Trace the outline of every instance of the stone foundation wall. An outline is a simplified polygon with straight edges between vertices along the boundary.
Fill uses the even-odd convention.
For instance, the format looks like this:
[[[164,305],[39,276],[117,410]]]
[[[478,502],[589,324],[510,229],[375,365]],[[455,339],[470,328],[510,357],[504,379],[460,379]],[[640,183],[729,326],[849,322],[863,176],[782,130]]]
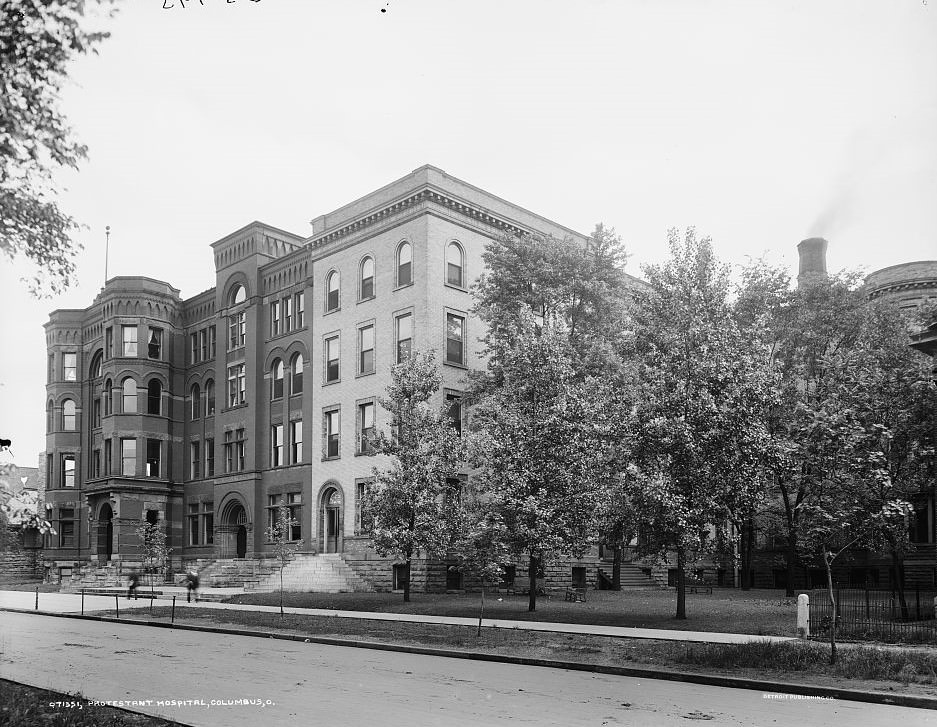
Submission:
[[[0,552],[0,584],[12,584],[42,580],[41,551],[36,548],[24,547],[21,532],[11,532],[5,540],[5,546]]]

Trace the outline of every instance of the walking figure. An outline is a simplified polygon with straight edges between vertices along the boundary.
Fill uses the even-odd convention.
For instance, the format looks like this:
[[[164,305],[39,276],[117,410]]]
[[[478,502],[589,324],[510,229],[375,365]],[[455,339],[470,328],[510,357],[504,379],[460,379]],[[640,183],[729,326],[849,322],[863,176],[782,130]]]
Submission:
[[[138,586],[139,580],[139,576],[136,571],[132,571],[129,576],[129,584],[127,596],[128,600],[132,597],[135,601],[137,597],[136,594],[136,590]]]
[[[199,579],[198,574],[194,571],[190,571],[186,573],[187,591],[187,602],[190,602],[194,594],[196,604],[198,601],[198,597]]]

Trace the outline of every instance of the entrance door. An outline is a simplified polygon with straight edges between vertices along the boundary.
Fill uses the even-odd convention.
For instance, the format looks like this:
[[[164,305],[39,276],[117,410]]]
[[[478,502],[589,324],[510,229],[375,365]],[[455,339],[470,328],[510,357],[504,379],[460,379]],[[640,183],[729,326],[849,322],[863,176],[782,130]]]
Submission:
[[[243,525],[239,525],[236,534],[236,557],[240,559],[246,557],[247,535],[246,527]]]
[[[338,545],[340,528],[339,527],[339,508],[330,506],[326,508],[326,540],[325,544],[327,553],[334,553],[338,552]]]
[[[113,554],[113,514],[112,509],[109,504],[105,504],[100,510],[98,522],[98,556],[104,556],[105,561],[109,561]]]

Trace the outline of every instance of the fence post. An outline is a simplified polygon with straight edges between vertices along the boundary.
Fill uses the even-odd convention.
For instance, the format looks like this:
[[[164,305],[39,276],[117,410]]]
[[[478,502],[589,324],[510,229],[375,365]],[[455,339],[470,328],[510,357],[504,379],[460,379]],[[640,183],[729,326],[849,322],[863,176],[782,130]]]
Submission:
[[[177,596],[173,595],[172,600],[171,621],[171,623],[174,623],[174,617],[175,609],[176,597]]]
[[[798,597],[797,610],[797,633],[800,638],[807,638],[810,636],[809,613],[809,596],[806,594],[800,594]],[[934,601],[937,602],[937,597]]]
[[[115,604],[116,618],[119,618],[119,597],[116,593],[115,596]]]
[[[84,615],[84,589],[82,589],[81,592],[81,615]]]
[[[38,610],[39,593],[39,589],[37,585],[36,587],[35,592],[35,606],[34,610]]]

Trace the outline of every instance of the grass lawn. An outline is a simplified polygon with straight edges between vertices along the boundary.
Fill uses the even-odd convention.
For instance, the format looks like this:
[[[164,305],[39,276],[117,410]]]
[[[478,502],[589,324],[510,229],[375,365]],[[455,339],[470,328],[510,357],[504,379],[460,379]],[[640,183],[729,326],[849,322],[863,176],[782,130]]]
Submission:
[[[128,712],[119,709],[89,704],[81,695],[68,695],[36,688],[5,680],[0,680],[0,725],[12,727],[34,727],[38,725],[54,725],[58,727],[175,727],[178,723],[159,718]]]
[[[675,620],[676,594],[675,590],[641,589],[614,591],[588,591],[586,603],[566,602],[562,594],[549,598],[537,597],[537,612],[529,613],[527,596],[486,596],[485,617],[495,619],[532,620],[553,622],[748,634],[796,636],[796,598],[785,598],[783,590],[755,590],[744,592],[734,589],[714,588],[712,594],[687,594],[687,620]],[[284,606],[355,611],[369,611],[468,617],[478,618],[480,594],[411,594],[411,603],[404,603],[401,593],[341,593],[337,594],[283,593]],[[277,592],[249,594],[233,597],[227,602],[234,603],[277,606],[281,595]]]
[[[830,667],[828,646],[815,643],[716,645],[522,631],[513,629],[483,628],[479,637],[474,627],[448,626],[340,618],[243,611],[178,609],[176,623],[249,628],[262,631],[447,649],[619,666],[630,666],[733,676],[742,678],[814,684],[842,688],[916,694],[937,697],[937,649],[859,646],[841,648],[839,664]],[[162,606],[155,608],[151,618],[146,611],[133,613],[130,618],[168,622],[171,609]]]

